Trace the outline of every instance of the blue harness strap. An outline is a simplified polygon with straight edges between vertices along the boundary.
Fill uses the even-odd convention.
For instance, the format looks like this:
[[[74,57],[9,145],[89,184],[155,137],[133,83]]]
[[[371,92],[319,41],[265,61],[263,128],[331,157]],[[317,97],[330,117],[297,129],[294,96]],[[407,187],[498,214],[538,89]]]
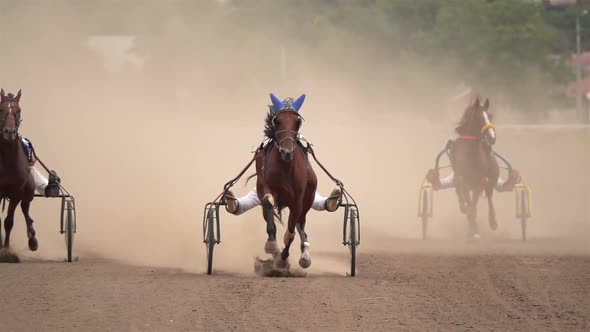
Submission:
[[[30,163],[34,161],[33,148],[32,144],[28,139],[23,137],[22,139],[21,137],[21,142],[25,153]]]

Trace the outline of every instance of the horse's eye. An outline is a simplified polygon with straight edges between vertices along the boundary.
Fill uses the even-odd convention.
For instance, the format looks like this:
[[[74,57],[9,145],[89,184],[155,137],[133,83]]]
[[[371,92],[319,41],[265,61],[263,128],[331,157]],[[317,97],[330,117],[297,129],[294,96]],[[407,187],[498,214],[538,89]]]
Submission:
[[[301,127],[302,123],[302,119],[299,117],[298,116],[297,122],[297,126],[298,128]]]

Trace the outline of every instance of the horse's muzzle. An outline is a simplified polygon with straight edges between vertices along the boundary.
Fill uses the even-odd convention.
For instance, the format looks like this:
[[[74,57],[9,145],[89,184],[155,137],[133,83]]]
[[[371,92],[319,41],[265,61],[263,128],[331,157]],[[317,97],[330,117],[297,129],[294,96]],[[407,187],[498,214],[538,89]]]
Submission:
[[[2,131],[2,138],[5,140],[14,140],[17,138],[18,134],[18,130],[15,128],[4,128]]]
[[[484,138],[486,141],[490,146],[495,144],[496,140],[495,130],[492,128],[491,128],[487,130],[484,135],[485,135]]]
[[[288,149],[281,147],[279,147],[279,151],[283,160],[286,161],[291,161],[293,158],[294,153],[294,149]]]

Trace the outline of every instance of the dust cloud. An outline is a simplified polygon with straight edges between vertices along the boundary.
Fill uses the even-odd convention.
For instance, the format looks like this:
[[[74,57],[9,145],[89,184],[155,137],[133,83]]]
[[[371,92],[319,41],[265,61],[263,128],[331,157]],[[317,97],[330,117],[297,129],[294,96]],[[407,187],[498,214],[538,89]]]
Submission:
[[[435,76],[424,66],[371,55],[361,45],[333,51],[334,58],[319,56],[303,43],[291,42],[282,61],[279,44],[263,23],[238,28],[250,32],[246,38],[225,27],[224,17],[204,11],[187,15],[169,5],[154,28],[133,28],[160,13],[154,5],[114,14],[106,9],[93,11],[65,2],[23,2],[23,6],[13,5],[3,13],[2,23],[12,29],[2,29],[5,42],[14,46],[0,52],[1,86],[11,93],[22,87],[23,124],[20,133],[32,140],[41,159],[60,174],[64,185],[76,196],[79,223],[74,250],[77,256],[110,258],[127,263],[180,268],[196,272],[204,271],[205,259],[201,222],[203,206],[220,192],[224,183],[238,173],[251,157],[251,152],[260,142],[269,91],[283,97],[307,93],[308,98],[301,112],[306,120],[301,131],[314,143],[318,157],[349,189],[359,204],[362,221],[361,252],[421,250],[432,253],[464,250],[465,218],[459,213],[454,191],[436,192],[430,243],[420,243],[421,228],[417,214],[418,189],[427,170],[434,165],[434,157],[454,135],[453,127],[465,106],[465,101],[451,101],[451,95],[459,93],[454,78]],[[499,229],[494,233],[484,231],[488,250],[547,250],[589,253],[590,142],[588,129],[527,129],[505,126],[510,115],[491,101],[498,127],[497,150],[508,156],[534,192],[534,216],[529,225],[530,243],[520,244],[513,193],[496,194]],[[222,244],[216,247],[215,268],[222,271],[253,276],[254,257],[262,254],[266,231],[259,208],[237,217],[222,212]],[[311,211],[307,221],[314,264],[309,272],[344,273],[349,267],[344,255],[347,249],[342,246],[342,211],[332,213]],[[66,253],[59,230],[59,200],[36,199],[31,207],[41,246],[37,253],[27,252],[22,216],[18,215],[14,230],[13,248],[24,257],[62,260]],[[130,65],[117,72],[106,71],[99,53],[84,45],[88,35],[136,33],[136,47],[128,53],[141,53],[142,42],[152,44],[144,66]],[[317,166],[320,193],[327,195],[334,186]],[[104,32],[89,23],[104,21],[104,26],[125,20],[125,26]],[[487,209],[482,202],[479,223],[487,230]],[[244,194],[250,189],[241,182],[235,187],[236,194]],[[385,75],[379,69],[394,68]]]

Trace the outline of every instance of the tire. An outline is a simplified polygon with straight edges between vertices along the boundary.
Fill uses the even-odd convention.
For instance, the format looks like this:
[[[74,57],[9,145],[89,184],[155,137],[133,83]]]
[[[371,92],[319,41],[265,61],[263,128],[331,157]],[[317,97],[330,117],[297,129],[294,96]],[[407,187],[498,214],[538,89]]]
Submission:
[[[207,258],[207,274],[210,275],[212,274],[213,260],[213,255],[215,243],[214,230],[214,219],[213,215],[214,211],[212,208],[208,213],[207,220],[206,244]]]
[[[356,231],[357,222],[356,218],[357,218],[355,210],[350,210],[349,244],[349,248],[351,257],[350,274],[351,277],[354,277],[356,273],[356,256],[357,236],[357,229]]]
[[[527,219],[527,212],[528,214],[527,207],[528,204],[527,197],[525,190],[521,190],[520,195],[521,193],[521,207],[520,205],[521,211],[521,225],[522,241],[526,241]]]
[[[428,220],[429,216],[428,213],[429,209],[428,200],[428,193],[425,189],[425,191],[423,191],[422,200],[422,212],[421,216],[422,222],[422,230],[423,240],[427,239],[428,224]]]
[[[66,245],[67,251],[67,261],[72,263],[72,257],[74,237],[75,232],[74,227],[73,207],[71,201],[67,201],[67,206],[65,234]]]

